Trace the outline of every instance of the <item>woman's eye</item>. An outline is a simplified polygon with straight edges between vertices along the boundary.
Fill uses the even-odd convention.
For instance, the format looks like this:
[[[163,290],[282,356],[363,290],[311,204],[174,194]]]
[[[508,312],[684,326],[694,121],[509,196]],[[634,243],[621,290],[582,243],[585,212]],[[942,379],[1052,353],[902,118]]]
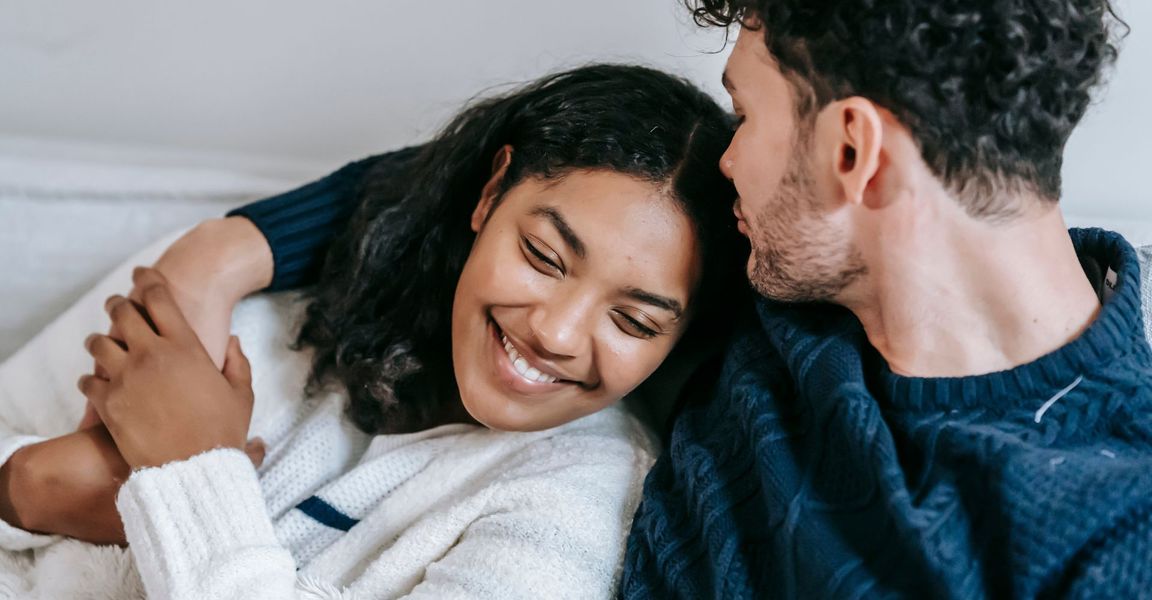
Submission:
[[[615,320],[619,328],[629,335],[645,339],[651,339],[661,334],[661,332],[644,324],[639,320],[622,311],[615,311]]]
[[[524,237],[522,240],[523,245],[528,254],[529,260],[537,269],[546,274],[554,275],[558,274],[563,275],[563,271],[557,260],[547,255],[540,249],[528,238]]]

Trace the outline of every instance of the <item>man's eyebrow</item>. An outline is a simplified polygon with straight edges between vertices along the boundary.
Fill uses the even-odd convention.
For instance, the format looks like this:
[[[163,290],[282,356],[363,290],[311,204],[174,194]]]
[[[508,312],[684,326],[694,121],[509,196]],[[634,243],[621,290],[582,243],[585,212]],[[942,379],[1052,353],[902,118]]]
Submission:
[[[582,259],[586,257],[586,248],[583,242],[563,217],[557,209],[547,206],[540,206],[531,211],[531,216],[543,217],[549,220],[556,229],[567,244],[576,255]]]
[[[729,76],[729,73],[727,67],[722,74],[721,82],[724,88],[730,93],[735,92],[736,88]]]
[[[675,318],[678,319],[683,315],[683,307],[679,301],[643,290],[636,288],[628,288],[624,290],[626,295],[641,302],[660,308],[667,310],[673,313]]]

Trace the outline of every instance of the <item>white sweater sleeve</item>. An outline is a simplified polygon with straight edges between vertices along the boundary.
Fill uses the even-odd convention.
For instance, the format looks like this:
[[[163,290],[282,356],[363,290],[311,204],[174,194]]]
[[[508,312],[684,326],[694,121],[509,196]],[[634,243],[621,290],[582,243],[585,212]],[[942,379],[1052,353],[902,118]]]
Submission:
[[[129,545],[149,598],[164,599],[287,599],[295,597],[296,566],[291,555],[278,541],[266,509],[255,470],[247,457],[239,450],[217,449],[185,460],[135,472],[123,486],[117,500]]]

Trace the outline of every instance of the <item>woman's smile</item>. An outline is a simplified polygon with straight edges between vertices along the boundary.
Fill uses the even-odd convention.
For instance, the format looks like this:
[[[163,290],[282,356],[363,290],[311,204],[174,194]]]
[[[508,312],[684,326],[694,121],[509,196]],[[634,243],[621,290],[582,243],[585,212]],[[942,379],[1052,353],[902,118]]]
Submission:
[[[531,353],[521,349],[525,346],[513,343],[495,321],[490,321],[491,354],[495,363],[495,375],[500,384],[522,395],[534,395],[550,393],[579,383],[567,379],[547,366],[531,360]]]

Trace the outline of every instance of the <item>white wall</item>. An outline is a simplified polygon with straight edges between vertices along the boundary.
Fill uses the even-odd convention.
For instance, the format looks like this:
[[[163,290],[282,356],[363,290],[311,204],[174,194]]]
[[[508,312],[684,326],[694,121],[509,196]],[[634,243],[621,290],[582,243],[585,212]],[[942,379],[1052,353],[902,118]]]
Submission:
[[[466,99],[490,85],[529,79],[548,71],[594,59],[631,60],[677,70],[717,93],[724,55],[701,52],[720,48],[719,32],[701,33],[691,26],[679,0],[584,0],[577,2],[538,0],[442,0],[426,10],[398,0],[265,0],[176,2],[171,0],[53,0],[0,0],[0,133],[140,143],[289,157],[312,162],[319,171],[351,158],[410,142],[429,132]],[[1070,213],[1095,217],[1152,219],[1152,204],[1140,178],[1152,165],[1152,112],[1144,106],[1152,91],[1152,4],[1146,0],[1120,0],[1120,8],[1134,29],[1109,89],[1068,148],[1065,209]]]
[[[1123,45],[1119,61],[1110,81],[1070,141],[1065,156],[1065,211],[1076,215],[1104,217],[1123,220],[1133,218],[1152,219],[1152,197],[1147,178],[1152,171],[1152,112],[1149,108],[1152,97],[1152,3],[1147,0],[1117,0],[1117,8],[1132,30]]]
[[[725,56],[701,52],[724,45],[720,31],[701,36],[676,0],[584,0],[577,2],[534,0],[403,2],[396,0],[265,0],[176,2],[165,0],[60,0],[51,2],[0,0],[0,132],[150,143],[314,159],[332,164],[413,141],[434,129],[465,100],[493,85],[526,81],[553,70],[594,60],[632,61],[676,70],[722,94],[718,81]]]

